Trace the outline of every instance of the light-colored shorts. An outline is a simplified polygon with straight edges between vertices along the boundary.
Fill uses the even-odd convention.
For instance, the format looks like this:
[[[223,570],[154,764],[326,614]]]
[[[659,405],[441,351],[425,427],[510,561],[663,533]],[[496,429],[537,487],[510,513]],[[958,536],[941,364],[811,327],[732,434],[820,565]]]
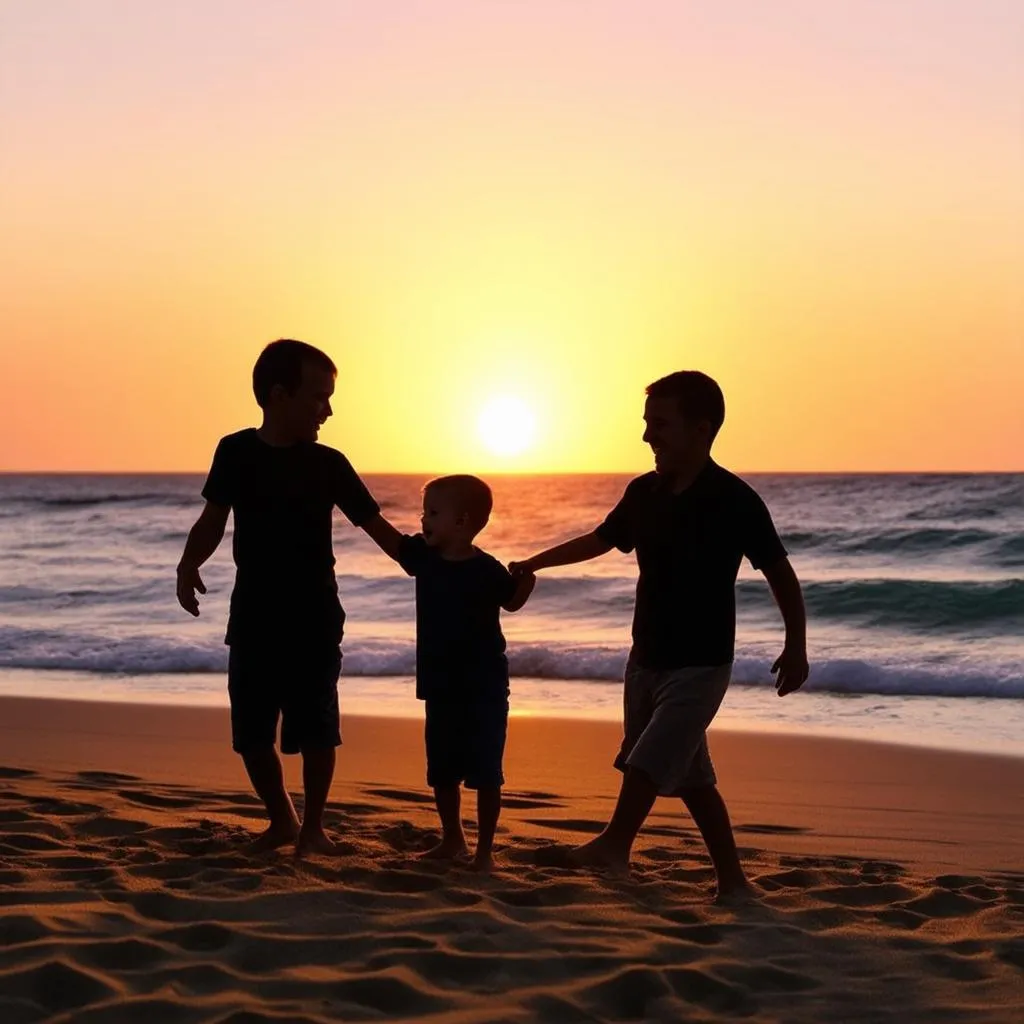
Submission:
[[[722,703],[730,680],[732,664],[690,667],[668,670],[644,669],[630,657],[624,676],[624,739],[614,766],[622,772],[629,766],[643,771],[657,785],[659,796],[678,796],[688,789],[714,785],[717,780],[707,744],[706,731]]]

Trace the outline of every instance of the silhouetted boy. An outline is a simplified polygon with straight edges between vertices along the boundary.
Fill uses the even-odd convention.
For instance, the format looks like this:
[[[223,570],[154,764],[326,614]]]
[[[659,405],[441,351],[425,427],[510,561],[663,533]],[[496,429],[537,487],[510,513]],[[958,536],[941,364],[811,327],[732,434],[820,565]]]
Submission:
[[[226,636],[233,747],[242,757],[252,784],[265,806],[271,823],[252,848],[265,851],[295,841],[297,856],[307,852],[334,853],[335,847],[323,830],[322,817],[335,767],[336,747],[341,744],[337,688],[344,617],[335,582],[332,536],[332,510],[337,505],[354,525],[379,529],[379,507],[344,455],[317,442],[319,429],[330,415],[337,370],[327,354],[303,342],[285,339],[267,345],[253,369],[253,392],[263,412],[262,426],[228,435],[219,442],[202,492],[207,504],[189,534],[177,572],[177,601],[194,616],[199,614],[196,592],[206,593],[198,568],[213,554],[223,536],[229,511],[234,513],[233,556],[237,569]],[[280,717],[282,753],[302,753],[305,802],[301,826],[285,786],[275,741]]]
[[[461,784],[477,790],[478,836],[473,865],[484,872],[491,868],[493,841],[500,812],[503,756],[507,729],[509,680],[504,638],[500,625],[500,609],[515,611],[523,606],[533,589],[535,578],[526,572],[516,580],[497,560],[474,546],[472,541],[488,522],[493,502],[489,486],[475,476],[459,475],[436,478],[423,489],[422,534],[406,537],[395,531],[369,531],[383,549],[416,579],[416,696],[425,701],[427,784],[433,788],[442,827],[442,841],[423,856],[438,859],[456,858],[468,852],[461,822]]]
[[[735,581],[743,557],[764,573],[785,622],[785,647],[773,667],[780,697],[801,687],[808,676],[805,614],[800,586],[765,504],[749,485],[714,462],[709,452],[725,416],[724,398],[716,381],[697,371],[680,371],[654,382],[647,389],[644,440],[654,452],[654,471],[632,480],[618,504],[595,530],[510,566],[514,573],[586,561],[612,550],[635,551],[639,569],[630,653],[624,680],[624,738],[615,765],[624,774],[613,818],[597,837],[572,852],[576,863],[626,871],[633,842],[659,794],[680,797],[699,828],[715,868],[719,898],[750,891],[740,863],[726,806],[719,792],[705,734],[720,705],[730,680],[735,641]]]

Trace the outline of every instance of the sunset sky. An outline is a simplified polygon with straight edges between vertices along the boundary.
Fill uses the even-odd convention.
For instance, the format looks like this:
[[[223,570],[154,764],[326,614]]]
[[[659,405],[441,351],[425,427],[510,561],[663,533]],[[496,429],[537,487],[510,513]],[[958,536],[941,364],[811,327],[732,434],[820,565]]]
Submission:
[[[1024,5],[1018,0],[377,0],[362,2],[4,0],[0,5],[0,369],[0,470],[205,470],[217,436],[258,420],[248,378],[260,346],[278,336],[299,337],[328,350],[340,368],[335,415],[321,439],[346,451],[361,471],[636,471],[650,464],[640,439],[643,385],[676,368],[703,368],[725,388],[729,415],[715,452],[730,469],[755,470],[1024,469]],[[504,451],[479,418],[515,408]]]

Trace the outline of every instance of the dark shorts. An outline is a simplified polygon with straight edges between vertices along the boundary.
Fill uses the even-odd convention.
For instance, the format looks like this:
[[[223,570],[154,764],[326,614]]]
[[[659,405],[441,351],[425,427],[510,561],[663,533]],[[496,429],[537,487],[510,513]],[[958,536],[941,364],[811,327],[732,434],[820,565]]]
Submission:
[[[235,644],[230,648],[228,673],[233,749],[241,755],[275,745],[279,718],[281,722],[281,751],[290,755],[308,749],[333,748],[341,744],[338,692],[341,652],[337,646],[329,644],[303,648],[268,649]]]
[[[507,698],[496,696],[490,699],[463,701],[427,699],[426,704],[425,738],[427,765],[427,785],[431,787],[446,787],[464,783],[468,789],[497,788],[503,785],[502,761],[506,737],[509,706]]]

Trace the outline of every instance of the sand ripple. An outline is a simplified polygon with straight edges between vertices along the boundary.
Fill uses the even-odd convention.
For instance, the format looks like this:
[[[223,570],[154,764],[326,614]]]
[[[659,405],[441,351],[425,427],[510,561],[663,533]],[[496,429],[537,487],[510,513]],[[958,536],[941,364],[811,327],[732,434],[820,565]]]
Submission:
[[[257,822],[251,795],[148,783],[134,776],[104,772],[41,775],[16,768],[0,768],[0,1021],[7,1024],[47,1021],[241,1024],[392,1020],[490,1024],[503,1022],[686,1021],[1015,1021],[1024,1003],[1024,877],[1014,874],[924,876],[895,863],[749,851],[749,864],[764,896],[751,906],[726,910],[706,902],[711,875],[691,828],[660,827],[645,839],[630,880],[606,879],[569,870],[557,842],[593,835],[599,821],[550,793],[510,793],[497,872],[488,878],[414,859],[435,839],[424,792],[341,786],[328,825],[343,843],[343,856],[297,864],[284,852],[253,861],[242,850]],[[768,835],[773,826],[740,822],[742,835]]]

